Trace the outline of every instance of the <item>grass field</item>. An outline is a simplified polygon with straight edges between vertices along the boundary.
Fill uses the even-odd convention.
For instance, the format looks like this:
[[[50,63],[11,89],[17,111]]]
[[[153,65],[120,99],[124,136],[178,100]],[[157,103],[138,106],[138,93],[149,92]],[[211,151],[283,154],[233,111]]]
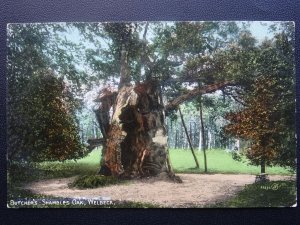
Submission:
[[[231,154],[223,150],[207,150],[208,172],[211,173],[232,173],[255,174],[260,174],[260,168],[256,166],[251,166],[244,162],[240,162],[233,160]],[[96,173],[99,168],[99,166],[101,151],[100,149],[96,149],[90,153],[87,157],[81,159],[76,162],[72,160],[67,161],[63,163],[55,162],[49,162],[41,163],[40,166],[41,169],[50,170],[67,173],[64,175],[73,174],[81,175],[88,174],[92,174]],[[192,155],[191,151],[187,150],[171,149],[170,152],[171,163],[175,172],[180,173],[199,173],[204,172],[204,167],[203,152],[196,151],[196,155],[199,161],[200,165],[200,170],[195,170],[195,162]],[[275,174],[288,175],[292,173],[284,168],[280,167],[267,167],[265,171],[269,174]]]
[[[207,150],[207,161],[208,173],[247,174],[260,174],[260,167],[248,165],[248,163],[244,162],[240,162],[233,160],[231,153],[219,149],[217,150]],[[203,152],[196,151],[196,156],[198,159],[200,166],[200,171],[195,169],[196,165],[194,159],[190,150],[181,150],[175,149],[177,150],[170,150],[170,154],[171,162],[175,172],[180,173],[184,172],[185,173],[195,173],[204,172],[204,161]],[[289,175],[291,172],[284,168],[280,167],[266,167],[266,173],[271,174]]]
[[[95,175],[99,169],[101,150],[97,149],[90,153],[87,157],[81,159],[76,162],[74,160],[70,160],[63,162],[45,162],[37,164],[29,168],[24,168],[19,165],[10,169],[14,176],[11,176],[15,182],[29,182],[34,180],[54,178],[69,177],[77,175],[83,176],[84,175]],[[231,154],[223,150],[207,150],[208,169],[208,173],[241,174],[260,174],[260,168],[256,166],[251,166],[244,162],[240,162],[233,160]],[[173,168],[176,173],[203,173],[204,171],[203,153],[198,151],[195,152],[200,164],[200,169],[195,169],[195,162],[191,153],[190,150],[171,149],[170,152],[171,163]],[[265,171],[269,174],[274,174],[289,175],[292,173],[283,167],[267,167]]]
[[[240,162],[233,160],[231,153],[219,149],[219,150],[207,150],[208,172],[211,173],[231,173],[254,174],[260,174],[260,167],[248,165],[246,162]],[[76,162],[72,160],[67,161],[63,163],[47,162],[41,164],[41,167],[46,169],[50,166],[51,168],[55,170],[56,166],[59,171],[60,169],[60,165],[63,165],[67,171],[75,171],[80,174],[89,173],[95,173],[99,169],[99,165],[101,154],[101,150],[97,149],[90,153],[87,157],[81,159]],[[200,170],[195,170],[195,163],[194,159],[190,150],[175,149],[171,149],[170,152],[171,163],[175,171],[179,173],[193,173],[204,172],[204,165],[203,152],[196,151],[196,155],[199,161],[200,166]],[[292,174],[287,169],[280,167],[267,167],[265,171],[269,174],[276,174],[287,175]]]
[[[229,173],[256,174],[260,174],[260,168],[256,166],[251,166],[244,162],[240,162],[233,160],[231,153],[219,149],[217,150],[208,150],[207,153],[208,168],[208,172],[213,173]],[[196,151],[196,155],[199,161],[200,166],[200,170],[195,170],[195,163],[194,159],[190,150],[175,149],[171,149],[170,152],[171,163],[175,171],[179,173],[195,173],[204,172],[204,161],[203,152]],[[94,150],[90,155],[82,159],[77,161],[78,166],[85,168],[89,171],[90,170],[96,170],[99,166],[101,151],[99,150]],[[267,167],[265,171],[269,174],[276,174],[287,175],[292,174],[287,169],[280,167]],[[66,164],[74,165],[74,161],[70,161]]]

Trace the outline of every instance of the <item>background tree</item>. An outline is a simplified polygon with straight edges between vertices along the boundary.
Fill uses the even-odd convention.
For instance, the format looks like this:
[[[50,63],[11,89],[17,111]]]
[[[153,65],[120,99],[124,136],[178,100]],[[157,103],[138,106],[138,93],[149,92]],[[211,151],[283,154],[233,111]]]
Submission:
[[[251,56],[251,60],[255,66],[255,70],[251,70],[253,75],[249,79],[253,78],[253,82],[244,89],[245,92],[242,98],[245,104],[245,108],[238,112],[227,115],[230,123],[226,128],[227,132],[236,136],[251,140],[251,145],[246,154],[247,157],[256,165],[261,164],[261,172],[265,173],[265,164],[277,164],[295,169],[295,123],[295,116],[294,112],[295,104],[295,85],[293,28],[292,30],[293,25],[289,23],[280,24],[280,32],[275,35],[274,41],[266,40],[255,51],[256,53]]]
[[[265,173],[265,164],[270,165],[274,160],[279,149],[275,140],[279,132],[279,127],[277,122],[277,118],[273,117],[274,113],[274,108],[276,101],[272,92],[272,88],[274,88],[274,81],[266,77],[257,80],[257,81],[253,86],[254,89],[252,95],[247,97],[246,104],[249,106],[237,114],[228,114],[227,119],[232,123],[226,126],[226,132],[233,134],[240,138],[251,140],[251,144],[246,153],[247,158],[250,159],[253,164],[261,166],[261,173]]]
[[[25,113],[22,114],[22,121],[15,127],[23,136],[23,142],[21,146],[15,146],[9,157],[12,160],[20,159],[28,161],[28,160],[36,162],[47,161],[53,161],[57,160],[62,161],[68,159],[77,159],[83,157],[86,153],[79,138],[78,125],[75,114],[76,105],[71,105],[72,94],[67,89],[66,85],[52,73],[48,71],[36,71],[32,76],[27,86],[27,90],[24,94],[23,101]],[[68,98],[68,102],[64,101]],[[15,130],[12,134],[16,134]]]
[[[61,32],[64,30],[59,24],[11,24],[8,28],[8,61],[7,65],[8,77],[7,111],[8,129],[8,152],[9,160],[29,160],[33,161],[52,160],[62,160],[76,158],[83,155],[83,151],[77,131],[77,122],[75,118],[75,110],[79,105],[72,91],[73,86],[72,82],[68,82],[68,86],[64,81],[64,76],[72,77],[75,72],[73,64],[67,63],[72,60],[67,53],[66,46],[61,49],[57,47],[58,39],[53,36],[57,32]],[[60,78],[50,70],[62,72]]]

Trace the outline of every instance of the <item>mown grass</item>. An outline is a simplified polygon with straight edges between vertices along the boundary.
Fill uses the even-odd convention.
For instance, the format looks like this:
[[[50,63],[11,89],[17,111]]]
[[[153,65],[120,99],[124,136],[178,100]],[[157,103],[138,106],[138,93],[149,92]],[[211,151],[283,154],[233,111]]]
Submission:
[[[244,186],[245,188],[233,197],[223,202],[220,202],[213,205],[207,206],[205,207],[218,208],[241,208],[264,207],[289,207],[296,203],[296,181],[269,181],[271,182],[260,183],[256,183]]]
[[[93,151],[86,157],[76,161],[70,160],[63,162],[46,162],[28,165],[15,164],[11,166],[9,173],[11,174],[10,178],[15,182],[22,183],[43,179],[58,178],[76,176],[91,176],[97,174],[101,157],[101,149],[97,149]],[[256,166],[251,166],[244,162],[240,162],[233,160],[231,153],[229,153],[223,150],[208,150],[207,153],[208,169],[208,173],[240,174],[260,174],[260,168]],[[195,169],[195,162],[190,150],[176,149],[171,149],[170,152],[171,163],[173,168],[176,173],[204,173],[204,167],[203,152],[196,151],[196,157],[198,158],[200,165],[200,169]],[[271,175],[273,174],[288,175],[293,174],[288,170],[281,167],[267,167],[266,172]]]
[[[206,151],[207,155],[207,159],[208,173],[213,173],[236,174],[260,174],[260,167],[251,165],[250,166],[247,162],[241,162],[233,160],[231,153],[220,149],[212,149]],[[195,153],[200,165],[200,169],[195,169],[196,165],[194,159],[190,150],[176,149],[170,150],[171,163],[175,172],[180,173],[204,173],[204,160],[203,151],[196,151]],[[289,170],[282,167],[276,167],[266,167],[266,173],[271,174],[286,175],[290,175],[292,174]],[[242,160],[246,161],[246,159]]]

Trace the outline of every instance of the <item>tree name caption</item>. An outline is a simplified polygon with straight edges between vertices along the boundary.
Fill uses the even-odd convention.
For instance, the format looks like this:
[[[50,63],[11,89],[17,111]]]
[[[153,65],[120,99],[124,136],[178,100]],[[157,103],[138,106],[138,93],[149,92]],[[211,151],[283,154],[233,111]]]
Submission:
[[[8,204],[8,208],[15,207],[20,207],[37,206],[35,207],[42,206],[92,206],[100,206],[107,205],[107,206],[116,204],[111,200],[109,199],[35,199],[26,198],[24,199],[13,199],[9,200]]]

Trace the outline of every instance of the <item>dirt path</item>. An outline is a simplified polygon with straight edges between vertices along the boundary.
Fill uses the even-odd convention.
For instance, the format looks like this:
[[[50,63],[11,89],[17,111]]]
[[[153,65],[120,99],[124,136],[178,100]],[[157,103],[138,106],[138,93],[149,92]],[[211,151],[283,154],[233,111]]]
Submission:
[[[145,202],[149,203],[158,204],[164,207],[192,207],[196,205],[201,206],[208,204],[212,204],[218,201],[222,201],[233,195],[247,184],[252,184],[255,180],[255,176],[241,174],[237,175],[219,174],[208,175],[200,174],[179,174],[184,183],[175,183],[167,181],[148,179],[135,180],[130,182],[130,183],[92,189],[81,190],[72,188],[73,189],[68,188],[68,183],[72,182],[74,178],[53,179],[40,181],[28,184],[24,188],[38,194],[49,195],[60,197],[71,197],[75,198],[80,197],[92,198],[101,197],[106,197],[112,200]],[[290,176],[284,176],[274,175],[269,177],[272,180],[279,180],[290,179]]]

